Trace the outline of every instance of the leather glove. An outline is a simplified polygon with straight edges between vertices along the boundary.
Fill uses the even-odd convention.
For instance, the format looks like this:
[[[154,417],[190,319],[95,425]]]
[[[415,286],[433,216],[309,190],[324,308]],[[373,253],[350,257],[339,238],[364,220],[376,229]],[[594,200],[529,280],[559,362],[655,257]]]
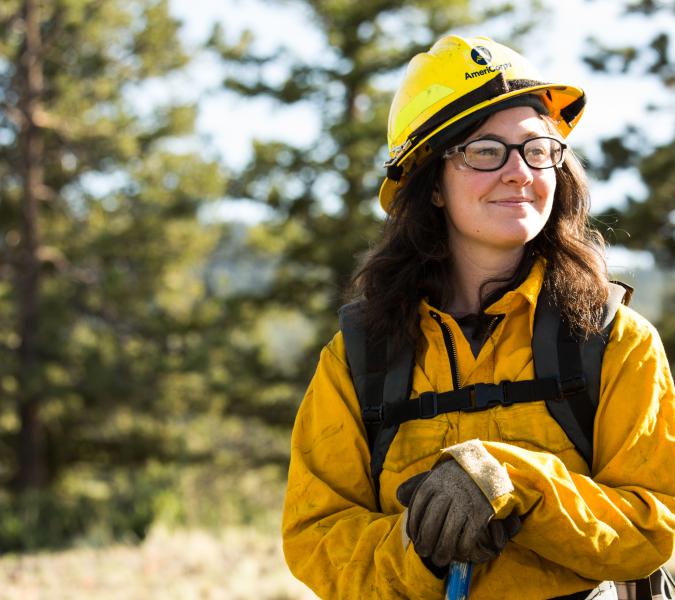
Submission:
[[[515,513],[503,520],[493,520],[494,512],[489,501],[473,480],[456,461],[450,460],[439,464],[430,471],[418,474],[405,482],[398,488],[397,495],[399,502],[408,508],[406,532],[419,556],[430,559],[436,567],[446,567],[452,560],[480,563],[496,558],[508,542],[521,528],[521,520]]]

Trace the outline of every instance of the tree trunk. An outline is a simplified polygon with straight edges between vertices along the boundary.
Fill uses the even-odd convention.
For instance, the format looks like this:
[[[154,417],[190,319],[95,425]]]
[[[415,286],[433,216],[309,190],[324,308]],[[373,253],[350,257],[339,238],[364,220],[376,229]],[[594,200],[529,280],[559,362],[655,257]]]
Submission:
[[[21,427],[19,438],[19,469],[17,481],[19,489],[37,488],[45,484],[47,477],[44,436],[40,420],[41,389],[39,371],[38,333],[40,321],[39,295],[40,291],[40,275],[38,217],[39,193],[43,185],[43,173],[44,149],[42,132],[36,122],[36,114],[39,108],[43,91],[43,80],[38,0],[24,0],[23,15],[25,42],[20,62],[20,78],[22,90],[19,107],[24,116],[19,138],[23,167],[22,171],[23,191],[21,244],[19,251],[17,270],[18,325],[20,338],[18,376],[20,386],[19,409]]]

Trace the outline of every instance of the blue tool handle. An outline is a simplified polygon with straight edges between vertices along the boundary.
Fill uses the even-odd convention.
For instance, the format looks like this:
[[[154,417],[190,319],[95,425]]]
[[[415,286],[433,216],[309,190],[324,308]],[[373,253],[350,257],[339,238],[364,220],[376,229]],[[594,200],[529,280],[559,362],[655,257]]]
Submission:
[[[472,564],[463,562],[452,562],[450,566],[447,582],[446,600],[464,600],[468,599],[472,568]]]

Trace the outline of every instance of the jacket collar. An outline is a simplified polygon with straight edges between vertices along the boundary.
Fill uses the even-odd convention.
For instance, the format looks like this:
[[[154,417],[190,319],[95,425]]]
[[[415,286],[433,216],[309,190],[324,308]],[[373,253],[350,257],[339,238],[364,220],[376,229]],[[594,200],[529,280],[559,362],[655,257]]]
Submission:
[[[498,300],[491,305],[485,310],[486,314],[496,315],[509,313],[520,303],[524,301],[529,303],[532,307],[536,307],[537,299],[543,284],[545,268],[545,259],[540,257],[536,259],[526,279],[516,288],[507,292]],[[423,299],[420,304],[420,312],[423,317],[428,316],[430,310],[443,314],[443,312],[430,305],[427,299]]]
[[[545,268],[545,262],[543,258],[538,258],[533,265],[527,278],[516,288],[507,292],[498,300],[487,308],[485,312],[488,314],[504,314],[510,311],[518,301],[526,301],[534,307],[536,306],[537,300],[543,284]]]

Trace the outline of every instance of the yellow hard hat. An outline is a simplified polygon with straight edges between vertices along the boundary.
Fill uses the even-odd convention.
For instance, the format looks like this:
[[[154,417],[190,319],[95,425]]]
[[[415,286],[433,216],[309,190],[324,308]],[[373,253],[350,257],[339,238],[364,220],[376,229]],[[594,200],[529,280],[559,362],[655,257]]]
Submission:
[[[379,192],[380,204],[386,212],[396,192],[403,184],[412,170],[421,164],[433,152],[462,130],[496,110],[501,103],[525,94],[538,96],[563,137],[567,136],[579,120],[585,106],[585,96],[581,89],[568,85],[543,82],[534,66],[522,56],[509,48],[485,37],[464,38],[450,34],[436,42],[428,52],[417,54],[410,62],[401,85],[395,95],[389,112],[388,129],[389,160],[385,164],[388,172]]]

